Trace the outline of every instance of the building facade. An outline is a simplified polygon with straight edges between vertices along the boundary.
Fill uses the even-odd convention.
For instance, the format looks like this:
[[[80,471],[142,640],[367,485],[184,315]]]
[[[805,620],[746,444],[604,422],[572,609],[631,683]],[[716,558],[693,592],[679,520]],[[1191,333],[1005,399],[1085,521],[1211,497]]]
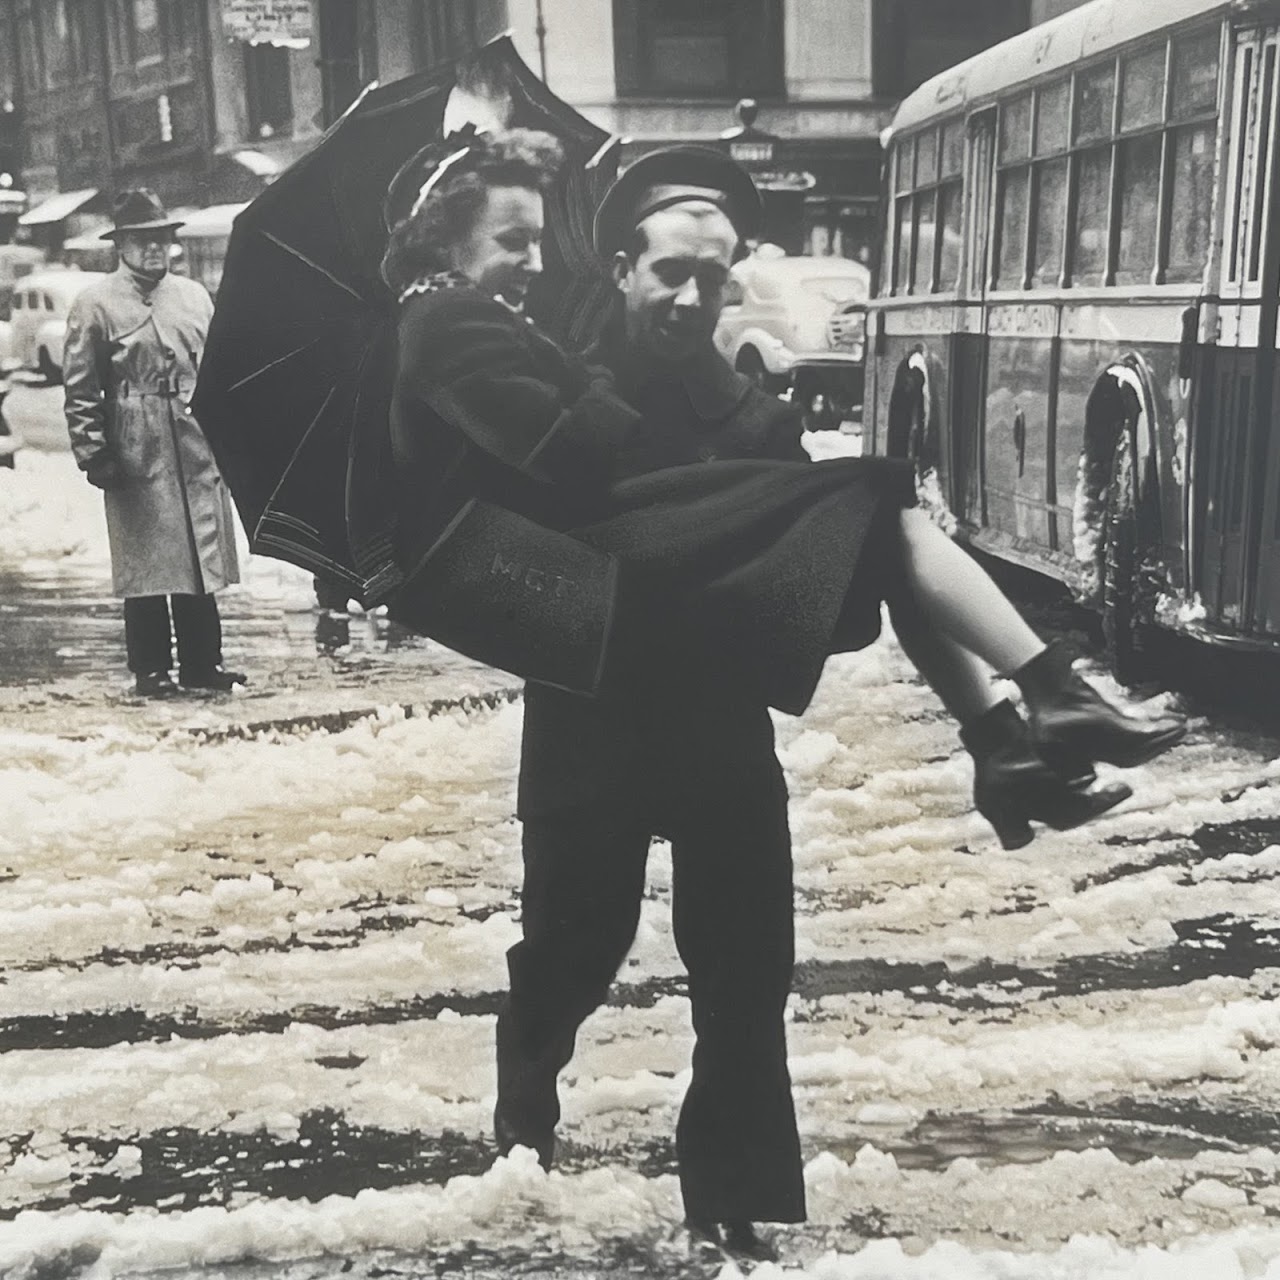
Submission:
[[[0,238],[5,238],[5,191],[25,194],[24,233],[54,249],[81,226],[101,221],[112,191],[128,185],[149,185],[173,208],[247,200],[314,143],[371,80],[389,81],[459,56],[509,28],[523,57],[561,97],[625,141],[623,161],[663,144],[693,140],[727,148],[752,171],[766,198],[767,236],[791,251],[867,256],[873,241],[881,158],[879,138],[898,100],[931,74],[1079,0],[327,0],[325,0],[0,0]]]
[[[866,260],[875,241],[881,161],[880,137],[898,100],[930,76],[1070,5],[1062,0],[698,0],[593,0],[507,0],[512,33],[526,61],[541,72],[553,90],[603,127],[625,138],[624,162],[649,149],[681,141],[725,146],[752,172],[766,199],[766,236],[791,252],[834,253]]]

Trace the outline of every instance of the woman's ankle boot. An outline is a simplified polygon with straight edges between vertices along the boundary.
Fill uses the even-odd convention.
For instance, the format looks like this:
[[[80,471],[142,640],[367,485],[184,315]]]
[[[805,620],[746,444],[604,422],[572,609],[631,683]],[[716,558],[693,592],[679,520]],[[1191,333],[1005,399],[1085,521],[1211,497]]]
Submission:
[[[1086,784],[1094,778],[1093,763],[1100,761],[1128,768],[1145,762],[1177,744],[1185,736],[1186,724],[1182,717],[1171,713],[1152,719],[1134,717],[1112,705],[1073,670],[1070,652],[1056,641],[1012,675],[1024,695],[1032,740],[1043,759],[1067,779]]]
[[[1132,795],[1130,787],[1120,784],[1083,788],[1073,785],[1048,765],[1036,750],[1026,724],[1011,703],[1004,700],[961,729],[960,738],[974,759],[974,802],[979,812],[989,821],[1005,850],[1023,847],[1033,839],[1032,820],[1059,830],[1074,828],[1096,818]]]

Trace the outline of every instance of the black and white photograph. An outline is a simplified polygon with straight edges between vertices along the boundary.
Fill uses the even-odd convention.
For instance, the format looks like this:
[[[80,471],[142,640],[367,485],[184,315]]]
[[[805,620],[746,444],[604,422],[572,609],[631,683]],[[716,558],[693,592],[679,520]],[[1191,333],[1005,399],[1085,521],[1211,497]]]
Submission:
[[[1280,1280],[1280,644],[1280,0],[0,0],[0,1280]]]

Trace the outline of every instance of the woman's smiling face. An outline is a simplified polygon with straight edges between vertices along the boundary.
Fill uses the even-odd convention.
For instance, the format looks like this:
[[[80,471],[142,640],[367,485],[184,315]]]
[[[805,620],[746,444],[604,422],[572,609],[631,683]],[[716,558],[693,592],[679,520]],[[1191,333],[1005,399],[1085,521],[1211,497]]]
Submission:
[[[495,186],[488,190],[469,235],[453,248],[451,265],[478,287],[516,306],[522,305],[530,280],[542,271],[541,242],[544,225],[543,199],[539,191],[520,186]]]

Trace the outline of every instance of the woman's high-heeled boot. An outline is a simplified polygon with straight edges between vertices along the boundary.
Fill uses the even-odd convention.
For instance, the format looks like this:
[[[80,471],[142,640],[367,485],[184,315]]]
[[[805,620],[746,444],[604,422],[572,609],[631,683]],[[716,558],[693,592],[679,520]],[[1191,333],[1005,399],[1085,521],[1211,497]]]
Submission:
[[[1033,839],[1032,820],[1059,830],[1074,828],[1096,818],[1132,795],[1132,789],[1123,783],[1087,788],[1075,787],[1049,766],[1036,750],[1027,725],[1010,702],[1002,701],[960,729],[961,740],[974,759],[974,805],[993,827],[1004,849],[1022,848]]]
[[[1024,695],[1032,740],[1041,757],[1066,778],[1085,785],[1094,778],[1093,764],[1098,761],[1129,768],[1146,762],[1180,742],[1187,732],[1184,718],[1172,713],[1148,720],[1132,716],[1112,705],[1073,670],[1071,654],[1061,643],[1055,642],[1012,675]]]

